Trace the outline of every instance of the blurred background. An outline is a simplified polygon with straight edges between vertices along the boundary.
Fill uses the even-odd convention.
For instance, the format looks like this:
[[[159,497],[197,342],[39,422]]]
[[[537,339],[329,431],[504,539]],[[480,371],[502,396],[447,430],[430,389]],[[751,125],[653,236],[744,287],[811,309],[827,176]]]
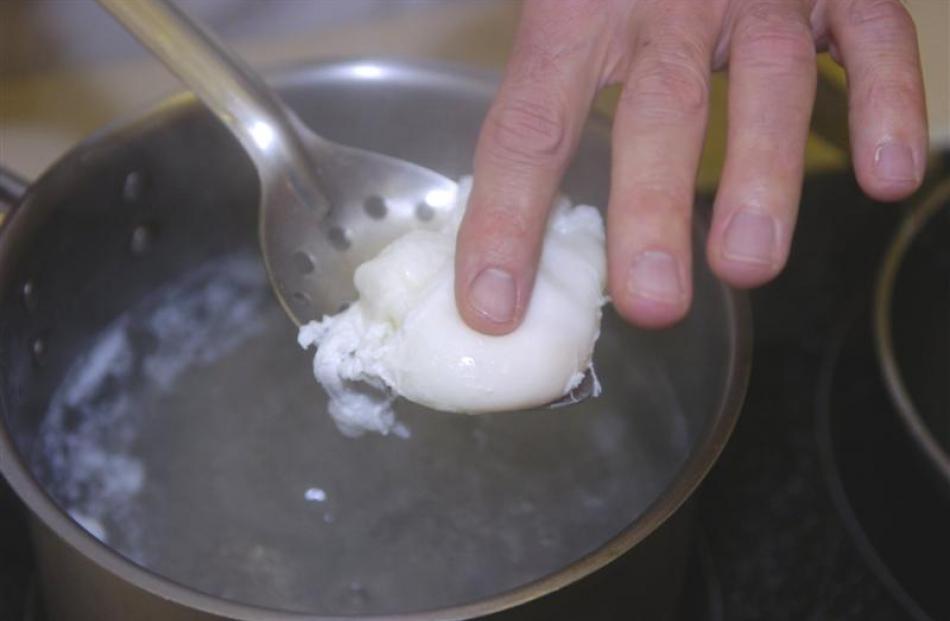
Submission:
[[[34,177],[70,145],[105,123],[132,114],[167,94],[183,89],[178,82],[92,0],[0,0],[0,134],[2,163],[28,177]],[[255,67],[264,69],[336,56],[391,56],[463,60],[486,66],[502,66],[519,11],[518,2],[497,0],[180,0],[177,4],[224,39]]]
[[[178,82],[91,0],[0,0],[0,163],[32,179],[67,148],[103,124],[130,115],[167,94],[181,89]],[[178,0],[178,4],[221,36],[258,68],[269,68],[335,56],[391,56],[453,60],[501,69],[509,49],[521,4],[516,0]],[[925,66],[932,135],[942,145],[950,141],[950,0],[906,0],[918,26]],[[723,78],[715,79],[709,144],[700,177],[701,188],[710,189],[718,177],[725,127]],[[811,171],[846,166],[846,155],[814,139],[808,151]],[[844,80],[839,71],[824,57],[821,68],[835,80]],[[597,105],[609,112],[613,95],[608,91]]]
[[[841,71],[824,55],[819,62],[825,81],[816,105],[814,124],[823,130],[810,138],[800,221],[788,269],[774,282],[752,294],[755,339],[754,368],[741,420],[721,459],[696,496],[699,535],[691,555],[685,619],[887,621],[950,619],[950,600],[942,583],[936,596],[927,601],[919,585],[935,575],[911,556],[933,545],[932,532],[913,522],[908,527],[886,508],[907,509],[907,495],[920,499],[921,512],[904,511],[903,520],[933,513],[934,504],[915,468],[922,462],[896,439],[895,431],[867,332],[870,291],[881,255],[902,215],[920,199],[918,195],[896,208],[879,209],[859,191],[848,168]],[[0,164],[33,179],[73,144],[105,124],[130,116],[181,86],[153,60],[91,0],[0,0]],[[176,0],[188,12],[213,29],[255,66],[264,69],[340,56],[386,56],[451,60],[501,70],[510,47],[521,3],[514,0]],[[931,180],[946,178],[950,164],[950,0],[905,0],[917,24],[924,64],[933,151]],[[19,504],[0,480],[0,619],[37,621],[30,584],[33,570]],[[725,78],[714,78],[708,139],[699,178],[701,195],[713,191],[721,168],[725,131]],[[867,444],[833,453],[828,435],[831,428],[860,431],[842,435]],[[842,509],[846,494],[876,508],[854,518]],[[835,492],[837,472],[857,472],[856,480],[868,485]],[[610,114],[617,89],[605,91],[596,106]],[[902,551],[880,561],[874,549]],[[889,526],[882,535],[866,526],[879,522]],[[945,520],[936,535],[946,540]],[[923,614],[917,602],[935,612]]]

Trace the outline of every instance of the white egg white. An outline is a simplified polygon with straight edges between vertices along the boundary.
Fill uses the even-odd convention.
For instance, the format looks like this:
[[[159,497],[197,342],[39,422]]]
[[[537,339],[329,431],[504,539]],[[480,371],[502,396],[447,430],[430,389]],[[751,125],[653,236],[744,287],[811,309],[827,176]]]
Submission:
[[[554,401],[576,386],[590,366],[595,343],[599,335],[606,274],[604,222],[598,209],[588,206],[573,206],[564,198],[559,198],[551,213],[533,293],[522,325],[508,336],[487,336],[468,327],[459,315],[454,298],[454,262],[455,238],[470,188],[470,178],[459,183],[456,211],[439,230],[415,230],[399,238],[357,269],[353,280],[360,297],[343,312],[303,326],[298,337],[301,347],[317,346],[313,373],[329,394],[329,411],[343,432],[353,436],[368,430],[384,433],[398,430],[391,404],[397,395],[438,411],[477,413],[526,409]]]

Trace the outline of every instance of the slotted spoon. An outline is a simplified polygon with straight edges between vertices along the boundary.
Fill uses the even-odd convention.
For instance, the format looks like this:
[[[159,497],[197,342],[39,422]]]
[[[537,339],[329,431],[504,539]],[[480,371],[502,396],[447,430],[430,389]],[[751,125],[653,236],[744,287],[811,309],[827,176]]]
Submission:
[[[273,287],[290,317],[299,325],[332,312],[355,297],[352,282],[354,268],[377,253],[386,243],[419,223],[421,213],[429,222],[454,205],[455,183],[440,174],[407,161],[335,143],[314,134],[274,93],[263,80],[210,33],[167,0],[99,0],[100,4],[178,76],[232,132],[255,163],[261,182],[259,227],[262,252]]]
[[[356,268],[379,252],[387,243],[423,222],[435,222],[454,205],[456,184],[442,175],[408,161],[331,142],[310,130],[273,92],[260,77],[210,33],[167,0],[98,0],[100,4],[178,76],[232,132],[255,163],[261,182],[259,221],[262,252],[270,280],[283,307],[298,326],[336,311],[354,299],[353,275]],[[581,402],[597,391],[597,380],[589,369],[582,383],[548,407],[561,407]]]

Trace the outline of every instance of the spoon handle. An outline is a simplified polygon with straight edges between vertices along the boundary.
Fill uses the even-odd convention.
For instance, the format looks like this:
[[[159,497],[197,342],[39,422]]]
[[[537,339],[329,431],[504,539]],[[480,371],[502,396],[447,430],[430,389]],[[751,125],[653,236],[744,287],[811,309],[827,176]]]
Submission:
[[[191,19],[168,0],[97,0],[100,4],[190,88],[241,143],[254,162],[265,188],[271,184],[286,181],[309,205],[321,204],[314,163],[300,137],[305,134],[316,144],[310,145],[310,150],[324,146],[325,141],[304,128],[303,123],[282,103],[261,78],[212,34]]]

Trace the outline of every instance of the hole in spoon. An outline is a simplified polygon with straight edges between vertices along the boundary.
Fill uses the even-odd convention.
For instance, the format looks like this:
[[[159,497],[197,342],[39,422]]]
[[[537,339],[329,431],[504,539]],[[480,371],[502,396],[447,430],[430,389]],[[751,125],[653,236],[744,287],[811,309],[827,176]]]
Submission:
[[[141,255],[146,253],[152,245],[154,236],[153,230],[148,226],[143,224],[137,226],[133,229],[130,241],[130,248],[132,253],[136,255]]]
[[[291,292],[291,301],[297,313],[302,315],[306,314],[307,315],[312,314],[312,301],[308,295],[299,291]]]
[[[43,364],[45,360],[47,349],[45,340],[41,337],[39,337],[34,339],[31,345],[31,351],[35,364]]]
[[[348,250],[351,244],[348,233],[343,228],[337,227],[332,227],[328,233],[328,238],[331,245],[337,250],[342,251]]]
[[[27,310],[32,311],[36,310],[37,306],[37,297],[36,286],[32,280],[28,280],[22,287],[22,291],[23,303]]]
[[[135,171],[128,174],[123,182],[122,195],[123,200],[129,203],[133,203],[139,201],[142,197],[144,193],[145,179],[144,174],[138,171]]]
[[[296,268],[301,274],[309,274],[313,272],[315,268],[314,262],[310,255],[303,250],[293,253],[293,261]]]
[[[424,202],[419,202],[416,206],[415,212],[416,218],[422,221],[427,222],[433,219],[435,212],[433,208],[428,204]]]
[[[367,198],[364,202],[364,210],[372,219],[379,220],[385,218],[387,211],[387,206],[385,200],[376,194]]]

